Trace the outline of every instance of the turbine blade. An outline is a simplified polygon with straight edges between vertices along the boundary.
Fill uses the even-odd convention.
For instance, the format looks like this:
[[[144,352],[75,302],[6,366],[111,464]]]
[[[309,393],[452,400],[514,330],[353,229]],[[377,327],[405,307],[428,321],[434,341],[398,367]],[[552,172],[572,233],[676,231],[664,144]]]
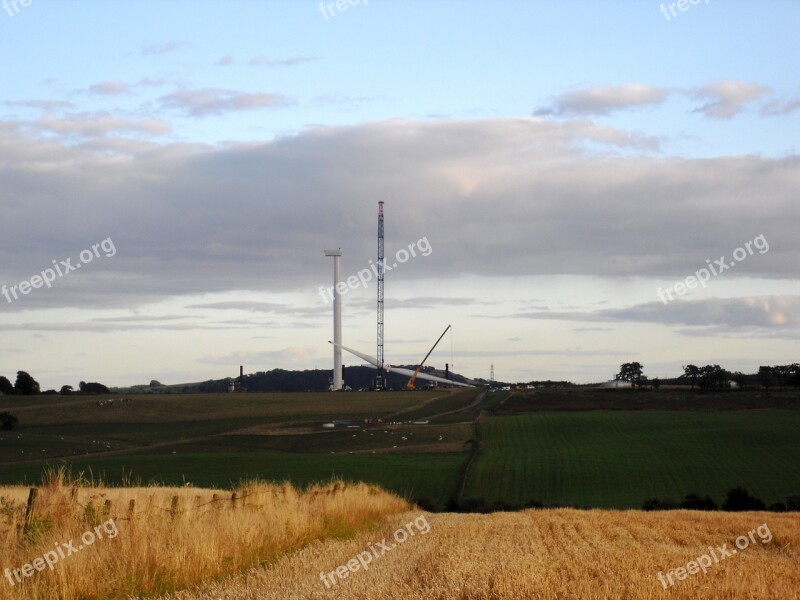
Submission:
[[[344,350],[354,355],[359,357],[369,363],[376,367],[380,366],[377,358],[371,356],[360,352],[342,345],[330,341],[328,342],[332,344],[339,347]]]
[[[333,345],[337,346],[346,351],[364,360],[376,368],[380,366],[377,358],[371,356],[339,344],[329,341]],[[447,384],[462,387],[475,387],[472,385],[458,382],[420,372],[416,376],[417,378]],[[416,371],[399,367],[395,367],[388,365],[384,365],[385,371],[407,376],[412,377]]]

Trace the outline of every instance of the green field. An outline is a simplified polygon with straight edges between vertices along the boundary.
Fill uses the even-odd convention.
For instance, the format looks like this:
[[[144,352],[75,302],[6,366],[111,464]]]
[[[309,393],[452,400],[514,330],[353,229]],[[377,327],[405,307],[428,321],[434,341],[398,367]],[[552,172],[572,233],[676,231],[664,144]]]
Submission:
[[[491,417],[481,420],[481,453],[471,468],[464,495],[521,505],[533,499],[545,504],[613,508],[640,508],[644,500],[651,498],[680,500],[689,493],[708,495],[720,505],[728,489],[741,484],[767,503],[783,500],[787,495],[800,493],[800,411],[758,410],[714,412],[684,411],[605,411],[544,413]]]
[[[49,465],[70,465],[74,473],[83,471],[112,485],[138,481],[228,488],[253,477],[302,485],[336,478],[369,481],[405,496],[425,500],[427,506],[445,507],[456,498],[521,506],[533,500],[549,505],[638,509],[647,498],[680,500],[690,492],[711,497],[720,505],[730,487],[743,486],[768,504],[800,492],[800,394],[796,391],[710,393],[687,390],[655,391],[550,389],[488,394],[479,406],[452,413],[470,406],[478,391],[437,392],[248,394],[163,394],[115,397],[114,405],[101,404],[98,397],[0,397],[0,410],[12,411],[21,421],[18,430],[0,432],[0,483],[36,483]],[[360,428],[324,429],[321,424],[336,419],[349,419]],[[410,420],[429,420],[429,424],[411,424]]]

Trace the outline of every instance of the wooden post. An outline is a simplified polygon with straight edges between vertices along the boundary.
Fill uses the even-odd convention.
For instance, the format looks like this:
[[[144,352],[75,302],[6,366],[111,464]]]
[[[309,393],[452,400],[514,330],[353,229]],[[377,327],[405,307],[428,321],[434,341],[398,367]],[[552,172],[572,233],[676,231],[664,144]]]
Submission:
[[[235,510],[236,510],[236,503],[238,499],[238,494],[235,492],[233,492],[231,497],[232,509]]]
[[[179,501],[179,499],[177,495],[176,495],[172,497],[170,511],[172,519],[176,517],[178,509]]]
[[[129,502],[128,509],[128,515],[127,515],[129,520],[133,520],[134,515],[135,511],[135,499],[131,499]]]
[[[112,503],[110,499],[106,499],[104,503],[103,510],[103,515],[107,517],[110,514],[111,508]]]
[[[23,531],[27,532],[29,525],[30,520],[32,516],[39,493],[39,490],[36,488],[30,488],[26,511],[25,515]]]

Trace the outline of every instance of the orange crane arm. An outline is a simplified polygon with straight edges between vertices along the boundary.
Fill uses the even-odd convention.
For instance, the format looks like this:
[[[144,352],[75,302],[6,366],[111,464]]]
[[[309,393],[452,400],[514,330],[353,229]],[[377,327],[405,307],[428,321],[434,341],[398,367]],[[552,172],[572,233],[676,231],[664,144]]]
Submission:
[[[426,361],[438,344],[447,332],[451,327],[449,324],[447,327],[437,340],[429,351],[411,377],[406,387],[407,390],[415,390],[415,381],[417,376],[424,365]]]

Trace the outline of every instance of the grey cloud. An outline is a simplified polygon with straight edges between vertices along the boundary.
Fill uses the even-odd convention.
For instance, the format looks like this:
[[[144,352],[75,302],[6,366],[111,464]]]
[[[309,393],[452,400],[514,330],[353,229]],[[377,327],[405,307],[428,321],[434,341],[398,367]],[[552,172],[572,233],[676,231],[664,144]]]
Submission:
[[[556,97],[551,106],[538,109],[534,114],[541,116],[555,115],[560,116],[572,116],[607,115],[615,111],[652,106],[663,103],[674,90],[667,88],[655,88],[639,83],[628,83],[615,86],[598,86],[570,91]]]
[[[196,144],[156,144],[109,136],[81,145],[63,145],[52,139],[33,139],[19,132],[19,125],[0,122],[0,173],[5,220],[26,226],[6,228],[0,241],[0,283],[17,283],[96,242],[112,236],[119,254],[10,305],[0,304],[2,310],[13,312],[47,306],[132,306],[173,295],[247,290],[304,292],[317,315],[330,309],[317,297],[318,288],[330,286],[330,261],[323,256],[324,247],[343,246],[343,276],[354,274],[375,257],[376,199],[386,199],[387,257],[426,235],[433,250],[430,256],[414,258],[386,275],[392,286],[415,279],[447,281],[450,277],[582,274],[600,277],[632,276],[683,277],[762,233],[770,241],[770,253],[745,260],[724,277],[794,278],[800,253],[800,242],[795,231],[800,209],[796,201],[800,158],[722,157],[714,159],[620,158],[582,149],[582,142],[609,139],[588,122],[529,119],[497,119],[478,121],[387,121],[351,127],[318,127],[266,143],[211,148]],[[103,117],[48,122],[52,131],[100,136],[122,128],[137,129],[137,122],[118,123]],[[407,299],[405,306],[447,306],[431,298]]]
[[[728,80],[715,82],[694,90],[691,94],[696,98],[706,101],[704,105],[695,109],[694,112],[698,112],[708,117],[718,119],[730,119],[744,110],[747,105],[770,91],[770,88],[748,82]]]
[[[507,317],[577,321],[636,322],[657,323],[667,325],[686,325],[695,327],[747,328],[790,329],[796,332],[800,325],[800,296],[763,296],[757,297],[691,300],[677,300],[666,304],[659,302],[640,304],[624,308],[612,308],[595,311],[549,311],[518,313]]]
[[[130,93],[130,87],[127,83],[115,81],[107,81],[105,82],[101,82],[90,86],[89,91],[90,94],[99,95],[106,95],[110,96],[123,95]]]
[[[168,42],[150,44],[143,46],[141,51],[143,55],[161,55],[173,52],[188,45],[184,42],[176,41],[166,41]]]
[[[317,57],[297,57],[281,59],[272,59],[262,56],[258,56],[250,60],[248,64],[251,66],[265,66],[269,67],[282,66],[295,66],[319,60]]]
[[[73,109],[74,108],[74,104],[68,101],[58,100],[18,100],[14,101],[6,101],[5,105],[12,107],[17,107],[32,108],[48,112]]]
[[[38,129],[66,136],[103,137],[110,133],[142,133],[157,136],[164,135],[170,132],[171,128],[165,121],[151,118],[140,119],[116,117],[104,112],[67,115],[60,118],[46,117],[36,121],[31,125]]]
[[[800,110],[800,96],[796,97],[785,101],[774,99],[766,103],[762,106],[761,113],[766,116],[780,116],[787,115]]]
[[[248,93],[221,89],[207,88],[205,89],[185,89],[163,96],[160,100],[162,108],[178,110],[189,116],[196,117],[204,117],[214,115],[221,115],[228,112],[233,112],[269,108],[277,108],[290,106],[294,102],[284,95],[275,93]]]

